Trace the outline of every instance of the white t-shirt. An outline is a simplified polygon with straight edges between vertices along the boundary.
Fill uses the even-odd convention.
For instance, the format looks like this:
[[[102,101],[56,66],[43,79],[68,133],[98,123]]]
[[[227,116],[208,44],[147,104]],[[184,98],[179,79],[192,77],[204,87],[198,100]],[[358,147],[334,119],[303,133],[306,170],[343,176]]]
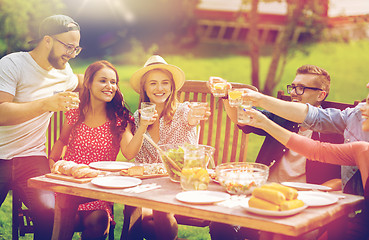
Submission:
[[[48,71],[40,67],[34,60],[28,52],[20,52],[10,54],[0,59],[0,91],[6,92],[12,94],[14,98],[13,102],[29,102],[48,97],[53,95],[55,91],[73,91],[78,85],[78,78],[73,72],[69,64],[67,62],[65,69],[60,70],[54,68]],[[47,112],[30,120],[20,124],[7,126],[0,126],[0,159],[11,159],[15,157],[30,156],[46,156],[46,133],[52,112]]]
[[[273,182],[282,182],[286,181],[301,182],[306,183],[306,157],[303,156],[291,150],[284,154],[279,162],[277,162],[275,166],[273,166],[272,170],[268,179],[268,181]],[[313,131],[309,130],[302,131],[300,127],[298,134],[306,137],[311,138]]]

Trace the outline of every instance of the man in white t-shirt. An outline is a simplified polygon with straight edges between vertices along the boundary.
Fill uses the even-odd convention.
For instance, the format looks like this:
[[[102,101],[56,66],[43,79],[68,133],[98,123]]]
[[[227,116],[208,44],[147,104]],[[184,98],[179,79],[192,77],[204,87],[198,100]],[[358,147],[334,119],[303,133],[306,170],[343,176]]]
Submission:
[[[0,59],[0,205],[4,201],[10,188],[19,192],[21,199],[30,209],[34,227],[34,239],[51,239],[52,232],[55,200],[54,193],[27,187],[27,179],[50,172],[46,151],[46,131],[53,112],[66,110],[79,101],[77,94],[71,92],[79,86],[79,77],[73,73],[68,61],[78,55],[82,49],[79,45],[80,39],[80,27],[72,18],[62,15],[55,15],[46,18],[41,22],[39,32],[39,39],[29,42],[38,44],[31,52],[19,52],[10,54]]]

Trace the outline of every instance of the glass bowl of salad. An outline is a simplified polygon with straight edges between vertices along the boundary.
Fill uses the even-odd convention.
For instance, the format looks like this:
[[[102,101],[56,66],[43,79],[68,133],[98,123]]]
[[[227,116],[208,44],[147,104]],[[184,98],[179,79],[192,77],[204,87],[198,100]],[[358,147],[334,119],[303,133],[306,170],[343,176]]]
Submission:
[[[251,194],[252,190],[256,187],[258,187],[266,183],[269,175],[269,167],[263,164],[250,162],[231,162],[229,163],[224,163],[217,166],[215,170],[216,177],[220,184],[225,187],[226,191],[231,194],[246,195]]]
[[[160,150],[158,152],[161,158],[167,172],[171,180],[175,182],[180,182],[181,171],[182,171],[184,164],[184,150],[186,146],[190,146],[191,145],[186,143],[184,144],[167,144],[159,145]],[[209,165],[213,166],[214,164],[213,156],[215,151],[214,147],[199,144],[198,146],[203,146],[205,149],[205,155],[206,167]],[[174,164],[171,163],[174,162]]]
[[[161,158],[165,168],[168,174],[170,179],[175,182],[180,182],[180,178],[182,169],[184,164],[184,149],[183,144],[162,144],[164,145],[159,145],[160,150],[158,150],[158,152]]]

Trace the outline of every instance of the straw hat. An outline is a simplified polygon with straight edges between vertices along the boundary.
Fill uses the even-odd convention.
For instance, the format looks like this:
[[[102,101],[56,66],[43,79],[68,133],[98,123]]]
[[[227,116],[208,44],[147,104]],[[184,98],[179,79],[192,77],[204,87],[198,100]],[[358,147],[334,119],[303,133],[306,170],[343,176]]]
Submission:
[[[130,79],[130,83],[133,89],[138,93],[140,93],[140,82],[143,75],[147,72],[153,69],[164,69],[168,70],[172,74],[174,82],[175,85],[177,90],[181,88],[183,86],[185,79],[185,75],[183,71],[179,68],[176,66],[168,64],[167,63],[161,56],[157,55],[152,55],[146,62],[143,68],[140,69],[134,73]]]

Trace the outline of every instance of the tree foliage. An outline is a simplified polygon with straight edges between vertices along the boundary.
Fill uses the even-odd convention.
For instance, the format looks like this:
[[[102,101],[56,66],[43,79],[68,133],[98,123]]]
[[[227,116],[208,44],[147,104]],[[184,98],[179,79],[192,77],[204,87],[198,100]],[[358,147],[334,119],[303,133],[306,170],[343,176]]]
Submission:
[[[41,20],[47,16],[61,13],[64,8],[64,5],[61,0],[0,0],[0,56],[3,56],[9,53],[21,50],[28,50],[30,47],[27,42],[38,37],[38,27]]]
[[[308,36],[310,42],[319,38],[321,31],[324,26],[324,21],[322,15],[322,6],[321,1],[315,0],[286,0],[287,6],[286,24],[274,44],[273,48],[271,61],[263,89],[260,89],[259,68],[259,52],[260,46],[258,26],[259,18],[258,10],[257,10],[259,2],[280,2],[283,0],[243,0],[243,5],[247,5],[251,4],[251,8],[249,16],[250,28],[250,34],[249,38],[251,65],[252,70],[251,75],[252,84],[258,88],[264,93],[270,95],[272,94],[275,87],[280,81],[283,74],[284,68],[288,60],[288,56],[291,56],[300,46],[298,37],[301,32]],[[248,8],[241,7],[241,12],[242,10]]]

